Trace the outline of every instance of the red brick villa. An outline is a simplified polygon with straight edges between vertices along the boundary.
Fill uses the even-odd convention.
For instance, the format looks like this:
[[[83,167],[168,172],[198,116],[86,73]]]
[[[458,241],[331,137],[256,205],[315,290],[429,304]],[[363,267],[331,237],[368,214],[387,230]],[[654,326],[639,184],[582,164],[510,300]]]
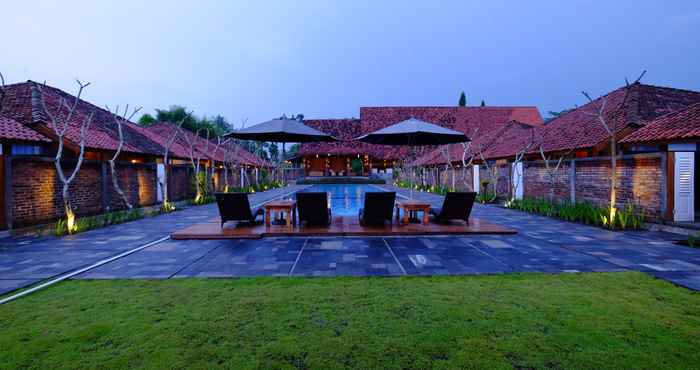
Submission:
[[[0,117],[0,221],[0,228],[10,228],[50,222],[63,216],[60,182],[53,164],[57,148],[57,138],[41,102],[42,92],[47,109],[55,111],[62,97],[71,103],[75,97],[61,90],[30,81],[6,86]],[[162,201],[159,179],[165,170],[169,171],[168,181],[169,199],[181,200],[191,196],[189,151],[181,137],[170,149],[169,163],[163,164],[164,144],[175,126],[168,124],[159,124],[146,128],[127,121],[123,126],[125,141],[118,165],[120,186],[134,206],[152,206]],[[80,100],[73,120],[69,122],[65,140],[64,168],[71,171],[79,152],[80,126],[85,116],[92,112],[94,116],[86,137],[85,161],[71,186],[73,199],[78,215],[89,215],[125,208],[114,188],[107,163],[117,148],[119,141],[112,114],[108,111],[84,100]],[[205,147],[203,138],[195,138],[197,155],[202,156],[202,167],[219,166],[223,160],[223,148],[215,153],[199,153]],[[236,161],[243,166],[270,166],[240,147],[236,152]],[[215,176],[211,181],[221,188],[221,170],[217,169]],[[212,142],[209,148],[215,148]]]
[[[363,144],[351,139],[412,117],[463,132],[473,140],[469,151],[457,143],[446,148],[419,147],[415,163],[423,168],[420,180],[423,184],[436,185],[481,191],[484,180],[489,177],[485,167],[497,169],[496,190],[505,197],[546,197],[549,193],[550,185],[540,154],[540,147],[551,158],[566,157],[556,177],[554,192],[557,200],[586,201],[604,205],[609,198],[610,158],[607,133],[593,115],[596,102],[582,105],[546,123],[535,106],[429,107],[361,107],[358,119],[309,119],[304,123],[338,138],[339,142],[302,144],[294,160],[306,176],[367,176],[375,174],[391,179],[391,167],[410,156],[411,148]],[[693,222],[700,212],[697,145],[700,140],[700,92],[635,83],[630,89],[627,100],[623,102],[623,88],[615,90],[602,97],[607,101],[604,117],[615,125],[618,142],[618,192],[616,202],[621,207],[631,203],[641,208],[649,220],[683,222]],[[52,161],[57,147],[55,135],[40,105],[37,84],[30,81],[8,86],[0,117],[0,138],[2,146],[0,165],[0,225],[5,229],[52,221],[62,216],[60,188]],[[135,206],[157,205],[161,200],[158,188],[159,171],[169,170],[169,196],[174,200],[190,198],[188,150],[184,140],[178,139],[172,147],[170,163],[162,164],[163,146],[173,125],[162,123],[146,128],[130,123],[125,126],[127,143],[121,156],[120,183]],[[75,160],[79,131],[77,122],[89,111],[95,111],[95,120],[89,131],[85,164],[74,184],[72,192],[79,214],[94,214],[120,208],[120,203],[112,188],[106,161],[118,145],[110,112],[81,100],[76,119],[67,135],[66,167]],[[216,190],[222,187],[220,168],[226,157],[222,148],[213,154],[213,146],[199,145],[204,164],[217,173],[211,180]],[[240,166],[270,166],[241,148],[235,155]],[[66,92],[45,86],[47,105],[51,108]],[[514,163],[515,156],[533,137],[538,142],[524,155],[522,163]],[[462,156],[471,156],[475,165],[468,168],[462,165]],[[476,147],[482,150],[476,157]]]
[[[435,147],[420,148],[416,165],[424,167],[422,183],[481,190],[481,180],[489,177],[480,155],[476,155],[475,148],[480,147],[486,160],[492,162],[498,173],[497,184],[498,192],[507,196],[516,188],[515,197],[545,197],[550,190],[539,147],[550,157],[567,156],[558,173],[555,190],[556,200],[587,201],[603,206],[609,199],[610,162],[609,135],[593,114],[601,98],[606,100],[605,119],[614,124],[618,141],[618,185],[617,204],[621,207],[631,203],[641,208],[649,219],[692,223],[700,212],[700,181],[696,181],[699,163],[697,145],[700,140],[700,92],[637,83],[632,86],[624,103],[624,88],[617,89],[592,103],[582,105],[544,124],[537,107],[362,107],[359,119],[336,119],[306,120],[307,124],[342,140],[336,143],[302,144],[297,158],[308,176],[366,175],[387,170],[398,160],[408,158],[410,151],[405,147],[371,145],[350,141],[355,137],[413,117],[463,132],[473,139],[468,156],[474,155],[475,166],[466,171],[461,170],[462,145],[451,145],[446,152]],[[515,170],[512,163],[516,154],[532,140],[536,141]],[[360,160],[363,166],[352,165],[353,160]]]
[[[510,121],[516,120],[535,127],[544,123],[536,106],[529,107],[361,107],[359,119],[331,119],[305,120],[306,124],[341,140],[333,143],[308,143],[301,145],[297,159],[302,165],[307,176],[329,176],[368,175],[373,172],[382,172],[392,167],[397,160],[401,160],[410,155],[410,149],[405,147],[374,145],[352,141],[352,139],[367,133],[378,130],[411,117],[416,118],[470,134],[477,128],[480,135],[489,133]],[[354,170],[352,164],[353,160],[362,162],[361,174]],[[421,148],[418,152],[424,152],[435,148]]]

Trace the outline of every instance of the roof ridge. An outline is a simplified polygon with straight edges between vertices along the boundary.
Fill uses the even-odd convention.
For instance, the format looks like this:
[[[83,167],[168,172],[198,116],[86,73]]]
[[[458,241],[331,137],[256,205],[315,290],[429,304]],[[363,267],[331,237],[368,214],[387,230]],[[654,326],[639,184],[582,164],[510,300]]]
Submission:
[[[649,87],[657,89],[663,89],[676,91],[685,92],[696,93],[700,93],[700,91],[697,90],[683,89],[667,86],[665,86],[649,84],[639,82],[635,84],[638,85],[642,87]]]
[[[30,97],[31,113],[31,124],[40,123],[49,123],[49,116],[47,112],[41,95],[42,93],[36,82],[29,80],[31,81],[26,82],[30,85],[31,93]]]
[[[700,101],[698,101],[687,106],[674,110],[659,116],[647,122],[646,122],[645,126],[654,122],[669,118],[679,114],[682,114],[693,109],[700,107]]]

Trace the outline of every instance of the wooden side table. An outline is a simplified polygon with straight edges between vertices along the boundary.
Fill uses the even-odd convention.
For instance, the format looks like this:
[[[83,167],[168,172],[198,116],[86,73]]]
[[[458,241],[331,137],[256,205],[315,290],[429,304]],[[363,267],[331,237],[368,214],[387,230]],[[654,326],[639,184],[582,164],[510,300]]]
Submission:
[[[277,201],[271,201],[264,205],[265,211],[265,226],[271,226],[271,215],[275,213],[287,213],[286,224],[287,226],[296,225],[296,202],[292,200],[279,200]]]
[[[414,212],[423,211],[423,224],[428,226],[429,222],[429,216],[430,204],[426,202],[414,200],[406,200],[397,202],[396,207],[396,217],[398,221],[400,212],[400,210],[403,209],[403,218],[402,222],[406,224],[409,223],[409,216],[410,212]]]

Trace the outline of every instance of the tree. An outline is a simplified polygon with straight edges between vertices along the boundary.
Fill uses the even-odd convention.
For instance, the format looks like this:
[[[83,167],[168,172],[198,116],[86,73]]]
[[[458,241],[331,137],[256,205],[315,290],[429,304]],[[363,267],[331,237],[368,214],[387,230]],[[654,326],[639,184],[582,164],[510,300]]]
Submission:
[[[138,124],[145,127],[149,126],[158,122],[157,119],[150,114],[146,113],[141,116],[138,121]]]
[[[118,182],[118,176],[116,168],[116,161],[122,150],[124,143],[123,124],[132,119],[134,115],[140,111],[141,107],[134,109],[132,113],[129,116],[129,106],[128,103],[120,116],[120,108],[118,105],[112,114],[114,122],[117,128],[119,143],[117,148],[113,156],[108,162],[109,163],[113,186],[116,191],[122,199],[128,209],[131,210],[133,207],[125,193],[121,189]],[[110,111],[109,107],[105,108]]]
[[[300,149],[300,144],[298,143],[294,143],[287,151],[287,158],[291,158],[295,156],[296,156]]]
[[[273,162],[276,162],[280,160],[280,156],[279,149],[277,143],[270,143],[268,149],[269,154],[270,158]]]
[[[42,109],[46,114],[51,124],[58,141],[58,147],[54,161],[56,170],[62,185],[62,197],[64,210],[66,217],[67,232],[71,233],[75,231],[75,213],[72,205],[69,187],[72,182],[75,178],[81,167],[84,159],[87,133],[91,124],[95,112],[93,111],[85,115],[80,125],[80,138],[78,159],[70,176],[66,177],[61,161],[63,154],[65,136],[69,125],[75,116],[78,104],[83,91],[91,83],[83,83],[77,79],[78,91],[72,103],[68,103],[65,97],[61,97],[57,108],[55,112],[50,112],[45,102],[44,91],[44,87],[38,87],[40,94],[40,102]]]
[[[512,168],[514,172],[510,182],[511,187],[510,192],[511,198],[510,200],[511,202],[515,200],[515,196],[519,185],[515,180],[520,178],[523,175],[520,168],[518,164],[522,163],[524,157],[530,150],[535,144],[534,133],[534,128],[530,128],[531,136],[530,140],[522,145],[515,153],[514,160]]]
[[[548,116],[544,119],[545,123],[549,122],[555,119],[560,117],[565,114],[575,109],[571,108],[570,109],[566,109],[559,111],[549,111],[547,112]]]
[[[226,118],[220,115],[216,115],[211,121],[212,128],[213,128],[216,133],[220,136],[231,131],[232,129],[231,125],[230,124]]]
[[[467,103],[466,98],[465,92],[463,90],[460,95],[458,105],[461,107],[465,107]]]
[[[467,188],[472,188],[473,191],[477,191],[480,189],[473,189],[473,180],[472,184],[468,184],[466,178],[467,168],[474,168],[475,153],[472,149],[473,140],[469,140],[471,141],[461,143],[463,149],[461,159],[461,164],[462,170],[461,179]],[[479,129],[477,126],[469,137],[471,138],[475,138],[479,131]],[[469,154],[469,159],[467,162],[467,157]]]
[[[217,140],[216,144],[212,144],[215,148],[211,151],[207,151],[207,153],[211,153],[210,158],[210,165],[208,169],[210,173],[208,176],[211,182],[210,183],[212,192],[216,191],[214,184],[214,178],[216,170],[216,154],[220,148],[228,142],[228,139],[226,139],[221,136],[217,136]]]
[[[236,166],[235,165],[238,158],[238,154],[241,147],[232,140],[225,142],[224,157],[223,165],[224,175],[224,192],[228,192],[230,188],[229,177],[228,175],[229,169],[233,172]]]
[[[199,132],[186,134],[182,132],[181,133],[188,146],[190,159],[194,174],[195,188],[196,192],[194,202],[196,204],[201,204],[204,200],[204,195],[200,179],[201,167],[201,161],[203,153],[208,153],[210,141],[209,140],[209,132],[207,131],[206,136],[206,140],[202,140],[202,139]],[[202,141],[206,143],[203,149],[201,147]]]
[[[487,148],[481,143],[477,145],[477,152],[486,170],[487,178],[493,189],[493,193],[492,193],[490,198],[483,198],[485,202],[492,202],[496,200],[497,196],[497,191],[498,171],[497,162],[494,160],[489,161],[485,159],[484,153]],[[484,189],[488,192],[488,188]],[[483,194],[486,196],[489,194]]]
[[[162,197],[163,201],[161,207],[164,212],[171,212],[174,208],[169,202],[168,180],[169,168],[169,155],[170,149],[176,140],[178,136],[182,133],[181,128],[183,122],[186,117],[184,117],[177,125],[175,129],[171,132],[169,137],[167,138],[164,146],[163,161],[164,168],[163,181],[161,184]]]
[[[1,72],[0,75],[0,112],[2,112],[3,103],[5,98],[6,93],[5,90],[5,82],[4,77]]]
[[[146,126],[159,122],[168,122],[176,124],[182,121],[182,128],[186,129],[192,132],[199,132],[203,135],[208,130],[212,136],[221,136],[231,131],[231,127],[227,120],[222,116],[218,115],[211,119],[206,116],[199,117],[195,116],[183,106],[177,105],[173,105],[166,109],[156,109],[156,113],[155,117],[149,114],[144,114],[139,120],[139,124]]]
[[[451,190],[452,192],[455,188],[455,171],[452,162],[450,154],[450,146],[448,143],[447,145],[443,145],[440,147],[441,151],[446,163],[445,168],[446,173],[449,169],[450,170],[451,178]]]
[[[485,101],[483,100],[482,100],[480,105],[481,107],[485,107],[486,105]]]
[[[595,117],[605,130],[609,137],[609,145],[611,165],[609,213],[607,223],[611,226],[615,221],[616,210],[617,180],[617,131],[622,128],[617,126],[615,119],[608,120],[605,114],[605,110],[607,102],[607,96],[602,96],[597,100],[592,99],[588,92],[582,91],[582,93],[588,100],[591,105],[594,109],[592,112],[584,111],[585,114]],[[624,95],[619,109],[624,109],[631,88],[642,79],[646,72],[644,70],[637,79],[631,85],[626,77],[625,80]]]

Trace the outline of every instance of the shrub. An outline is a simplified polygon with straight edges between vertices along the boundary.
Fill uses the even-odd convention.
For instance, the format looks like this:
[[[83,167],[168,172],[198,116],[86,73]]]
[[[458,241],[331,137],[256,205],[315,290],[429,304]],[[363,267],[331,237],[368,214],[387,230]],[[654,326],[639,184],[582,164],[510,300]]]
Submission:
[[[700,232],[696,233],[698,234],[692,235],[694,234],[689,234],[687,238],[687,244],[692,248],[700,248],[700,244],[698,243],[700,240]]]
[[[478,193],[476,197],[476,200],[481,203],[484,204],[488,203],[492,203],[496,201],[497,197],[496,193],[492,191],[486,191],[482,190],[482,192]]]
[[[75,229],[73,233],[78,233],[115,224],[123,223],[143,218],[147,215],[140,209],[134,209],[130,210],[117,211],[94,216],[82,217],[76,219],[75,224]],[[67,221],[64,219],[59,219],[56,223],[54,229],[54,234],[57,236],[62,236],[68,234],[67,225]]]
[[[643,228],[644,216],[642,212],[632,204],[628,204],[625,208],[619,209],[615,214],[614,219],[610,220],[610,207],[599,207],[588,202],[572,202],[568,201],[558,202],[552,202],[543,198],[525,198],[521,200],[514,200],[507,203],[507,207],[530,213],[536,213],[550,217],[554,217],[573,222],[577,222],[611,229],[626,230],[639,230]]]

